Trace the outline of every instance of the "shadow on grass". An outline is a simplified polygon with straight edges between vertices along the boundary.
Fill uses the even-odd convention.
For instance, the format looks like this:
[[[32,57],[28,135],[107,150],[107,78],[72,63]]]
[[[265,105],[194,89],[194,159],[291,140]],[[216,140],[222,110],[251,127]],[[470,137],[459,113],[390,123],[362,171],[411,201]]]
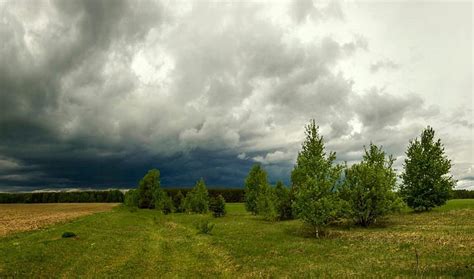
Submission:
[[[389,218],[383,218],[372,224],[368,226],[362,226],[357,224],[353,221],[349,219],[343,219],[332,223],[322,230],[319,231],[319,238],[334,239],[340,237],[349,231],[358,230],[362,230],[367,231],[384,229],[394,227],[399,223]],[[303,224],[299,226],[289,226],[284,229],[284,232],[288,235],[296,237],[309,238],[317,238],[313,229],[307,225]]]

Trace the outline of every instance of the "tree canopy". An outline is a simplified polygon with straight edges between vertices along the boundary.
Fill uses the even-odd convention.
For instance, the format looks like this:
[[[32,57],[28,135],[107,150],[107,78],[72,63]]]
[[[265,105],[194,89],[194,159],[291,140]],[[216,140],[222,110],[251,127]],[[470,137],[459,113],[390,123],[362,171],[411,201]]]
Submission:
[[[364,148],[365,153],[361,162],[353,165],[349,168],[346,168],[344,185],[340,194],[348,204],[348,216],[354,219],[356,223],[363,226],[367,226],[375,222],[379,218],[397,210],[400,206],[400,201],[397,194],[394,192],[396,184],[396,174],[392,167],[394,160],[392,156],[387,156],[383,149],[371,143],[368,149]]]
[[[416,211],[426,211],[438,206],[445,204],[456,182],[450,174],[451,162],[445,154],[444,147],[440,139],[435,140],[435,132],[433,128],[429,126],[421,133],[420,139],[416,138],[410,141],[406,154],[406,158],[404,164],[404,170],[401,176],[403,182],[400,188],[400,192],[408,206],[412,208]]]

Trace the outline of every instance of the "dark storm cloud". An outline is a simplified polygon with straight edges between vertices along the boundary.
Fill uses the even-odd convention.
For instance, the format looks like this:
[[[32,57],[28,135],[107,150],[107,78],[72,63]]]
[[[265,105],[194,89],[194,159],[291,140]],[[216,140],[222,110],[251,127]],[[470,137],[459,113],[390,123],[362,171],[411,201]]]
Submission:
[[[39,34],[32,31],[29,35],[34,38],[39,46],[27,45],[25,29],[21,22],[22,18],[17,18],[9,12],[8,6],[2,9],[2,22],[0,29],[2,40],[2,49],[0,75],[0,82],[2,90],[2,124],[14,126],[15,119],[29,128],[43,130],[51,129],[56,123],[51,123],[57,109],[62,87],[61,79],[72,72],[77,72],[74,81],[77,85],[92,83],[99,79],[105,57],[112,43],[122,43],[142,37],[148,29],[147,23],[152,23],[151,17],[160,19],[160,13],[147,15],[143,8],[137,9],[123,1],[56,1],[51,9],[56,17],[53,22],[49,22],[45,29]],[[47,13],[46,8],[39,5],[39,13],[35,13],[34,8],[24,8],[29,17],[35,18]],[[26,138],[27,134],[14,134],[12,129],[7,128],[6,134],[11,137],[19,137]],[[27,4],[18,2],[11,5],[22,4]],[[48,2],[41,2],[46,6]],[[32,129],[20,129],[28,131]]]
[[[100,160],[100,152],[107,152],[111,143],[88,142],[86,138],[68,138],[64,131],[68,115],[63,109],[80,104],[81,100],[67,91],[72,87],[87,86],[91,84],[104,83],[102,73],[109,51],[117,45],[127,47],[132,42],[143,38],[151,27],[160,22],[162,17],[159,6],[151,2],[142,2],[142,6],[135,6],[132,2],[118,1],[73,1],[37,2],[33,5],[19,1],[5,4],[1,11],[0,35],[2,39],[0,62],[0,85],[1,94],[0,111],[0,153],[17,166],[13,169],[2,167],[2,172],[9,172],[0,177],[1,185],[65,185],[79,183],[80,179],[91,177],[94,182],[94,169],[101,171],[114,160]],[[34,30],[35,25],[28,26],[23,20],[40,21],[43,17],[52,17],[41,31]],[[85,125],[84,129],[95,125],[93,121]],[[121,55],[130,55],[123,47]],[[99,167],[104,161],[108,161],[106,165]],[[89,92],[93,95],[103,92]],[[105,169],[104,173],[112,174]],[[67,81],[72,76],[72,82]]]
[[[373,88],[361,97],[355,99],[355,111],[365,127],[375,130],[383,128],[387,126],[392,126],[397,124],[407,116],[425,116],[433,113],[437,113],[436,109],[432,110],[425,109],[423,105],[423,100],[418,96],[413,94],[405,96],[397,96],[386,93],[381,89]]]
[[[423,99],[415,94],[396,94],[377,89],[366,92],[355,92],[352,79],[336,68],[339,64],[369,50],[367,40],[358,33],[344,38],[305,30],[307,23],[316,26],[327,21],[344,22],[345,16],[338,2],[322,3],[303,1],[271,5],[247,2],[218,3],[198,1],[191,3],[182,2],[163,4],[157,1],[95,1],[11,1],[0,5],[0,189],[21,189],[87,187],[131,187],[149,168],[159,168],[164,186],[190,186],[202,176],[212,186],[240,186],[252,164],[258,162],[265,165],[271,181],[283,180],[286,184],[303,136],[303,126],[311,117],[316,119],[328,143],[328,148],[337,151],[339,160],[356,161],[360,159],[362,147],[372,140],[398,156],[402,154],[408,140],[416,136],[426,123],[418,119],[436,117],[437,111],[426,106]]]

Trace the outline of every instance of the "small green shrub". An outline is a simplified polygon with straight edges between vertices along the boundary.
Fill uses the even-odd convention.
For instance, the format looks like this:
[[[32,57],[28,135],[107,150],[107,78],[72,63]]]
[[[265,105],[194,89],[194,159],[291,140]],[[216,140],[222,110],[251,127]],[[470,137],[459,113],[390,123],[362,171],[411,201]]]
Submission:
[[[70,238],[78,236],[73,232],[65,232],[62,234],[62,238]]]
[[[205,220],[198,222],[197,226],[196,226],[199,232],[199,233],[204,234],[211,234],[211,232],[213,229],[215,225],[208,220]]]
[[[204,180],[201,178],[196,184],[196,186],[189,192],[187,194],[185,198],[184,205],[187,212],[191,212],[203,214],[208,212],[209,208],[209,199],[207,189]]]
[[[221,217],[225,216],[226,212],[225,204],[225,200],[222,195],[220,195],[216,198],[211,198],[210,206],[210,210],[213,212],[213,216],[217,218],[217,217]]]
[[[125,194],[124,200],[124,204],[128,207],[138,207],[138,199],[139,201],[138,191],[135,189],[129,189]]]

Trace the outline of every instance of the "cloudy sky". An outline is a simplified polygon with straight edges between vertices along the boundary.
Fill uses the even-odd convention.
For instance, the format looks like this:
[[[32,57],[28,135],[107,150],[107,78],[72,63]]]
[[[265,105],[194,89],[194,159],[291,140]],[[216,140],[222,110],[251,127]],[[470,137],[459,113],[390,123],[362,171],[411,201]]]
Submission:
[[[304,126],[311,118],[315,118],[330,150],[336,151],[339,161],[356,162],[361,159],[363,147],[372,141],[396,157],[396,168],[401,169],[408,140],[417,137],[428,124],[434,127],[454,165],[452,173],[459,180],[457,188],[474,188],[474,156],[472,28],[472,2],[356,1],[325,2],[306,0],[290,2],[211,1],[52,1],[0,0],[0,191],[79,187],[101,188],[134,186],[147,169],[160,168],[163,184],[169,186],[189,186],[202,176],[210,186],[241,186],[250,166],[257,162],[264,165],[272,182],[281,179],[287,182],[304,134]]]

